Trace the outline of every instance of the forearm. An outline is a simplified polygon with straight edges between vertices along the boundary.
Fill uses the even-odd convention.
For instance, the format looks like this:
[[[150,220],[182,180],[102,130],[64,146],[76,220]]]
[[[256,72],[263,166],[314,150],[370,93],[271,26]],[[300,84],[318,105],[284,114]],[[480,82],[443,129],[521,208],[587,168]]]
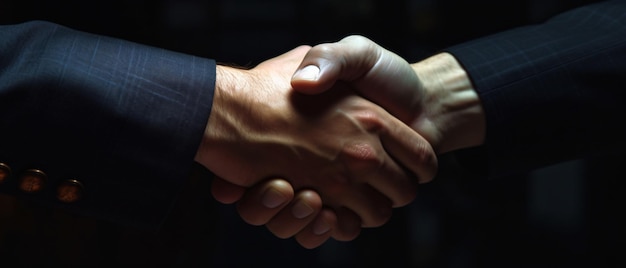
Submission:
[[[485,147],[488,157],[490,176],[496,176],[517,171],[523,171],[572,159],[622,150],[626,149],[623,104],[625,99],[624,82],[626,46],[626,5],[624,1],[607,1],[566,12],[542,24],[515,29],[462,44],[447,49],[465,68],[483,104],[486,116],[486,136]]]

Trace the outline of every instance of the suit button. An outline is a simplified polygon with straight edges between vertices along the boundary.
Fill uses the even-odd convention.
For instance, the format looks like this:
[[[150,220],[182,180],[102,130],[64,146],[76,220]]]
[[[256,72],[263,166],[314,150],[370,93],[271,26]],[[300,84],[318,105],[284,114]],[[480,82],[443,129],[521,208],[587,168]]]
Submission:
[[[0,184],[4,183],[7,180],[11,173],[11,169],[7,164],[0,162]]]
[[[29,169],[22,173],[21,177],[19,179],[19,189],[27,193],[36,193],[41,191],[45,187],[47,176],[43,171],[36,169]]]
[[[72,179],[66,180],[61,182],[57,188],[57,199],[62,202],[67,203],[73,203],[78,201],[83,198],[84,192],[84,187],[82,183],[77,180]]]

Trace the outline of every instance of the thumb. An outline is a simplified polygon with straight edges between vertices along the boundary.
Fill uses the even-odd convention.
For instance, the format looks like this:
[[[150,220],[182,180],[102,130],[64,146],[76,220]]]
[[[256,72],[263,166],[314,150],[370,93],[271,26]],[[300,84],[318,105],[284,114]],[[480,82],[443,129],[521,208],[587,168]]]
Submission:
[[[293,88],[298,91],[305,93],[320,93],[327,89],[325,88],[316,87],[319,85],[319,80],[320,68],[315,65],[306,65],[306,66],[298,68],[292,77],[291,82]]]
[[[292,77],[291,81],[291,85],[294,90],[301,93],[310,94],[319,94],[331,88],[339,78],[340,72],[340,68],[336,68],[337,65],[324,59],[307,54],[307,55]]]
[[[318,94],[328,90],[338,81],[351,82],[360,78],[367,74],[371,70],[378,60],[380,55],[380,48],[367,38],[360,36],[348,36],[338,42],[321,44],[312,47],[307,53],[292,77],[291,84],[295,91],[307,94]]]

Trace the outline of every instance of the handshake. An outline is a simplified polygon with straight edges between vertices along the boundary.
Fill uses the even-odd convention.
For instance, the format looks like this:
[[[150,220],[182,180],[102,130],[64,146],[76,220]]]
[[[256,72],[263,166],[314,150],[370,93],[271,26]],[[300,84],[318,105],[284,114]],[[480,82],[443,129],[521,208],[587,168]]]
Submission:
[[[282,238],[294,237],[305,248],[315,248],[330,238],[347,242],[357,237],[361,229],[380,226],[390,219],[393,208],[407,205],[414,199],[418,185],[432,180],[437,175],[437,154],[480,145],[484,142],[485,120],[480,100],[464,70],[452,55],[444,52],[412,64],[368,39],[360,36],[349,36],[338,42],[313,46],[301,46],[248,70],[219,65],[217,69],[213,106],[202,141],[194,159],[216,175],[212,189],[213,196],[222,203],[236,203],[239,214],[249,224],[266,226],[275,235]]]

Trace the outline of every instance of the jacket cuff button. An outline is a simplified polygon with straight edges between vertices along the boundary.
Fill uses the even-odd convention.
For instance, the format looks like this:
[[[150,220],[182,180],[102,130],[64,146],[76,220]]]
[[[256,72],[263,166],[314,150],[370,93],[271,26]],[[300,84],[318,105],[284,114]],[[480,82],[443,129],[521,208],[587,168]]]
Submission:
[[[0,184],[1,184],[8,180],[9,177],[11,173],[11,169],[7,164],[0,162]]]
[[[29,193],[35,193],[39,192],[43,190],[46,184],[47,176],[43,171],[36,169],[30,169],[23,172],[19,179],[19,189],[24,192]]]
[[[84,186],[80,181],[72,179],[65,180],[60,182],[57,188],[57,199],[64,203],[73,203],[78,201],[82,199],[84,195]]]

